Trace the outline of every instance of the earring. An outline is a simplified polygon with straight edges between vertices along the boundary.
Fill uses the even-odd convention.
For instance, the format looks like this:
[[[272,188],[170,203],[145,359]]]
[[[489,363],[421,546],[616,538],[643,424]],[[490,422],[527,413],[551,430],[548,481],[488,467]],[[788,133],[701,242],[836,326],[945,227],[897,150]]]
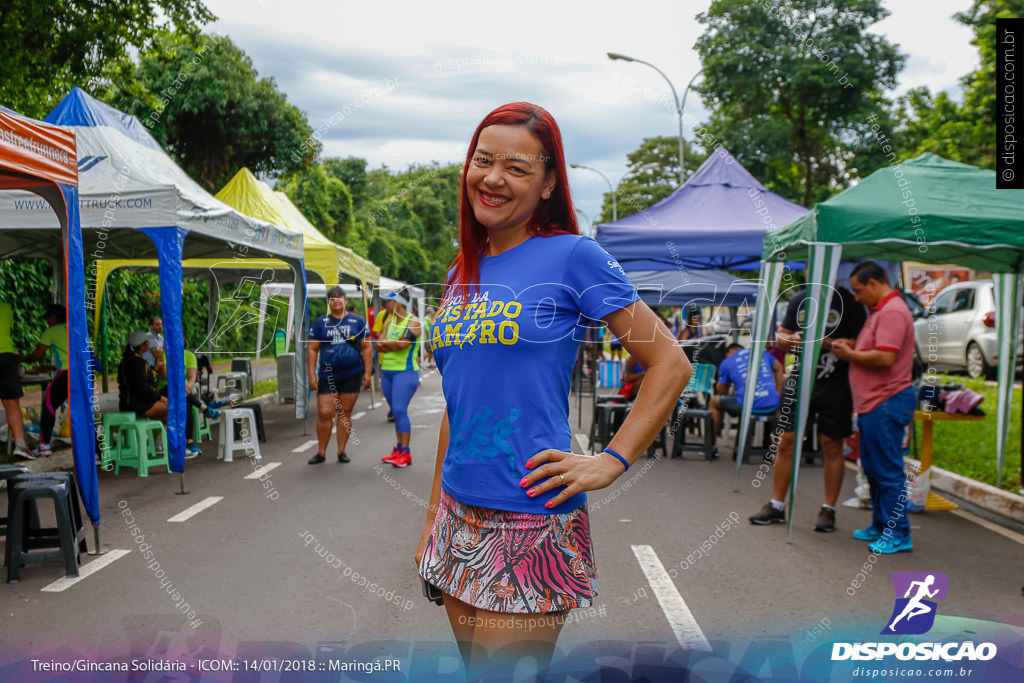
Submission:
[[[550,192],[545,192],[541,195],[544,199],[548,199],[550,196]]]

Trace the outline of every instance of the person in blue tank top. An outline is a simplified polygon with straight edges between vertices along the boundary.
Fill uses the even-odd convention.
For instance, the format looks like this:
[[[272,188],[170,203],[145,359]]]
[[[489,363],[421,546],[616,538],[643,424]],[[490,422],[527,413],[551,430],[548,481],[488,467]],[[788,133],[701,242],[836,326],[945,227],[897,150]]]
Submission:
[[[460,250],[450,271],[430,335],[447,406],[441,424],[434,478],[427,518],[415,556],[421,578],[439,591],[469,676],[512,674],[519,657],[531,656],[541,671],[549,664],[567,610],[592,605],[598,591],[585,494],[609,486],[643,455],[667,419],[690,374],[690,366],[667,328],[639,298],[619,264],[591,238],[580,236],[571,201],[560,132],[550,113],[535,105],[521,101],[496,108],[476,127],[461,176]],[[580,345],[603,322],[649,372],[631,413],[605,450],[598,454],[574,454],[568,418],[570,377]]]
[[[394,467],[403,468],[409,466],[412,462],[410,449],[411,423],[408,413],[408,406],[419,385],[418,342],[422,332],[422,324],[408,311],[409,295],[407,288],[399,292],[392,292],[381,298],[389,314],[380,338],[375,341],[379,352],[382,375],[382,390],[393,415],[396,434],[396,446],[389,455],[382,458],[382,462],[390,462]]]

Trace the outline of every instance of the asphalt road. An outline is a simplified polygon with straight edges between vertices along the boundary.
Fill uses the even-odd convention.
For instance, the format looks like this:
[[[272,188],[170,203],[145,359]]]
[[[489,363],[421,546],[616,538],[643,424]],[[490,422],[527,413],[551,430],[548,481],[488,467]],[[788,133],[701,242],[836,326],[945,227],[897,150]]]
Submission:
[[[85,559],[108,564],[61,590],[63,572],[58,564],[34,564],[23,567],[21,583],[0,585],[0,680],[52,680],[30,670],[26,660],[79,655],[96,662],[114,659],[267,658],[390,657],[455,672],[457,655],[443,610],[423,600],[412,557],[425,520],[439,420],[444,407],[437,371],[427,371],[411,406],[413,466],[400,471],[379,462],[393,445],[393,426],[385,421],[386,409],[360,396],[349,463],[305,464],[314,451],[290,404],[264,409],[270,441],[262,445],[263,480],[248,458],[219,463],[211,443],[200,458],[187,462],[188,496],[177,496],[178,476],[159,471],[140,479],[131,469],[100,475],[103,556]],[[1014,625],[1024,635],[1024,537],[1009,531],[996,532],[970,516],[935,511],[912,516],[915,551],[868,562],[871,553],[849,533],[869,523],[870,512],[840,507],[836,533],[812,532],[822,489],[821,462],[801,469],[792,543],[787,543],[785,526],[755,527],[746,521],[768,498],[767,488],[752,486],[758,465],[745,465],[734,493],[734,464],[725,457],[710,464],[689,454],[685,460],[641,460],[611,488],[591,495],[590,507],[601,591],[594,609],[574,612],[559,641],[560,652],[586,653],[603,641],[604,653],[621,659],[709,646],[722,658],[739,663],[755,642],[802,648],[845,634],[878,634],[894,606],[891,571],[940,571],[948,574],[950,589],[941,614]],[[209,680],[293,680],[281,674],[210,674]],[[167,520],[204,500],[210,505],[181,523]],[[841,501],[852,496],[853,476],[848,472]]]

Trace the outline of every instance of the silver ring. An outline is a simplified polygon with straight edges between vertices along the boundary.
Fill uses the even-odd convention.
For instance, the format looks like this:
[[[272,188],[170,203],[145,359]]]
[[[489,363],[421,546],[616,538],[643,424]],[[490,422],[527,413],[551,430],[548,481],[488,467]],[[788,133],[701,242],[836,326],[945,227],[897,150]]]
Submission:
[[[558,476],[560,477],[562,487],[567,486],[566,481],[563,474],[560,473]]]

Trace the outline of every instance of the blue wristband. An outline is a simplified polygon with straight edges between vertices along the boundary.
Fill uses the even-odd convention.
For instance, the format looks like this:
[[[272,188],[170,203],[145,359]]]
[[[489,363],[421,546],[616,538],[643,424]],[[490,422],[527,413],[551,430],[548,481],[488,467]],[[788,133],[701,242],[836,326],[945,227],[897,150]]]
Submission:
[[[619,454],[608,448],[606,448],[602,451],[612,455],[622,463],[626,470],[628,470],[630,463],[624,458]]]

